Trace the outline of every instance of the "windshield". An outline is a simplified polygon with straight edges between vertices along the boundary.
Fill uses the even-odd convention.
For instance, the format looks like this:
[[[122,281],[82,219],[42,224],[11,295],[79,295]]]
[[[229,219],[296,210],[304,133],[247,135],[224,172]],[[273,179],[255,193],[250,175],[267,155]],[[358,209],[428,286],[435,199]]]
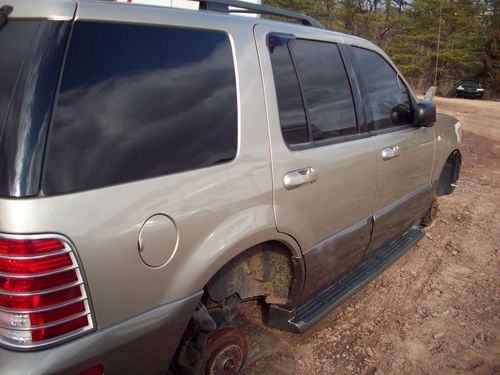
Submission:
[[[39,23],[39,21],[15,21],[9,20],[0,30],[0,110],[0,136],[2,133],[13,91],[26,54],[28,50]]]
[[[478,84],[481,83],[477,80],[463,80],[459,82],[459,85],[474,86],[480,85]]]

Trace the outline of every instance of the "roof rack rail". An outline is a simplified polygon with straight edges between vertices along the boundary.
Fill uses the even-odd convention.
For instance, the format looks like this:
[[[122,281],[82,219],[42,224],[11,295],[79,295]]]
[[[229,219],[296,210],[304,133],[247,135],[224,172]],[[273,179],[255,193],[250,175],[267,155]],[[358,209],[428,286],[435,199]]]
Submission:
[[[243,13],[260,14],[271,15],[294,19],[300,20],[303,25],[319,28],[324,28],[320,22],[314,18],[300,13],[280,9],[264,5],[256,4],[235,0],[189,0],[192,1],[196,1],[200,3],[200,9],[228,13]],[[230,6],[240,9],[229,9]]]

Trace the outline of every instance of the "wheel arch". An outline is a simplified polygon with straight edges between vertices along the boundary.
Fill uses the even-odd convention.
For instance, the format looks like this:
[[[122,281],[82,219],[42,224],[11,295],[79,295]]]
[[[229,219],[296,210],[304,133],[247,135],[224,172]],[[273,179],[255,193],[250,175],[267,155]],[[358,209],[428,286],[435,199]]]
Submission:
[[[454,149],[448,156],[442,168],[438,179],[436,188],[436,192],[438,196],[449,195],[454,191],[456,184],[459,178],[460,171],[462,163],[462,156],[460,150]]]
[[[282,239],[273,239],[259,243],[240,252],[222,265],[210,278],[206,283],[205,290],[208,296],[215,301],[221,301],[232,295],[237,294],[242,301],[262,296],[267,304],[287,305],[300,287],[304,274],[304,269],[301,256],[296,254],[296,249]]]

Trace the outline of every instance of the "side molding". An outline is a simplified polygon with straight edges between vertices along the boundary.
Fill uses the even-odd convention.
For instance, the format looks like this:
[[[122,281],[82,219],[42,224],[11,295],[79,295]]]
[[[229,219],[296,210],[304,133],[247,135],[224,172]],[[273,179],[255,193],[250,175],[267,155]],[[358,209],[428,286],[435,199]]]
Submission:
[[[373,279],[382,272],[416,244],[423,236],[425,231],[420,227],[413,227],[389,244],[381,248],[370,257],[353,269],[339,280],[330,286],[310,298],[300,306],[294,309],[288,309],[282,306],[272,305],[269,314],[269,325],[275,328],[291,332],[302,333],[314,325],[326,315],[368,284]]]
[[[365,255],[370,255],[378,248],[391,241],[414,224],[418,224],[425,213],[432,203],[433,195],[433,188],[431,184],[427,183],[374,213],[374,218],[373,235],[369,246]]]
[[[372,229],[372,216],[364,219],[328,238],[318,243],[304,254],[304,261],[306,265],[306,276],[302,300],[306,299],[319,290],[323,289],[352,268],[361,261],[369,242]]]

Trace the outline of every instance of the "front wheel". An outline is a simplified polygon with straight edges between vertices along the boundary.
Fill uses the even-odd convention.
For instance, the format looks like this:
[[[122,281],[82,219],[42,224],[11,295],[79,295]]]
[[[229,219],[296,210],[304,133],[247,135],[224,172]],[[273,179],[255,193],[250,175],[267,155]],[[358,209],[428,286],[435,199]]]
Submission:
[[[438,201],[436,196],[435,196],[430,207],[424,216],[421,221],[421,225],[425,227],[431,227],[434,222],[437,216],[438,210]]]

